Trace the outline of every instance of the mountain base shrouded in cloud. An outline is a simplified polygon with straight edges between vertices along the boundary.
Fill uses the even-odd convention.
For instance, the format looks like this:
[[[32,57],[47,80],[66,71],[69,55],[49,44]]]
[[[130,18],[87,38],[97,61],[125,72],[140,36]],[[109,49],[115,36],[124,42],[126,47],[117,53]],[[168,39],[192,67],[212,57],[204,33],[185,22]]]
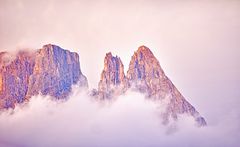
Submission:
[[[106,54],[104,61],[104,68],[101,74],[101,78],[98,87],[98,91],[93,90],[91,94],[101,100],[111,100],[118,96],[123,94],[130,88],[131,88],[138,92],[145,94],[146,98],[155,102],[159,104],[164,103],[167,105],[164,112],[162,112],[163,123],[168,124],[170,119],[178,120],[179,115],[183,114],[187,114],[192,116],[195,120],[199,126],[204,126],[207,124],[205,120],[199,113],[182,95],[171,81],[165,74],[159,62],[152,52],[148,47],[144,46],[140,46],[134,54],[131,59],[127,73],[127,76],[125,76],[124,71],[124,67],[120,58],[117,55],[116,57],[112,56],[111,52]]]
[[[31,53],[26,51],[22,51],[16,54],[16,57],[7,63],[5,58],[7,53],[4,52],[0,53],[0,61],[1,65],[0,70],[0,108],[14,108],[16,104],[25,102],[31,98],[31,97],[39,94],[52,96],[58,99],[66,99],[71,91],[71,86],[77,84],[81,87],[87,87],[88,85],[87,78],[82,73],[80,67],[79,56],[77,53],[62,49],[58,46],[49,44],[43,46],[43,48]],[[181,94],[165,74],[158,61],[149,48],[145,46],[140,46],[133,56],[130,62],[128,71],[126,77],[124,71],[124,66],[120,58],[112,56],[111,52],[107,53],[104,62],[104,68],[101,74],[101,78],[98,87],[98,91],[94,90],[90,94],[100,100],[112,100],[123,94],[131,87],[140,93],[144,93],[150,99],[155,101],[160,104],[167,101],[167,106],[162,114],[163,119],[163,123],[168,124],[170,119],[178,120],[178,115],[183,114],[187,114],[192,116],[198,124],[198,126],[206,126],[206,121],[195,109]]]
[[[143,94],[129,91],[124,95],[119,97],[114,103],[107,103],[101,104],[92,100],[84,91],[79,91],[79,88],[73,88],[73,92],[70,96],[69,100],[64,102],[54,101],[48,96],[34,96],[26,106],[22,107],[18,105],[14,110],[7,110],[0,115],[0,146],[7,147],[30,147],[57,146],[62,147],[69,146],[73,147],[77,146],[92,147],[150,147],[157,147],[161,146],[172,147],[181,146],[186,147],[191,146],[200,147],[207,146],[205,147],[216,146],[220,147],[233,146],[239,141],[236,138],[240,136],[235,130],[240,130],[237,124],[238,118],[234,115],[229,115],[228,119],[223,120],[217,124],[213,125],[211,124],[201,128],[195,127],[195,120],[187,115],[180,115],[178,121],[172,121],[167,125],[163,125],[159,116],[160,112],[165,108],[164,104],[158,105],[152,101],[146,100]]]
[[[0,146],[9,147],[28,147],[57,146],[61,147],[70,146],[99,147],[120,147],[124,146],[129,147],[155,147],[164,146],[168,147],[183,146],[209,147],[213,146],[224,147],[229,146],[238,147],[238,142],[237,138],[240,137],[239,125],[239,111],[234,111],[235,105],[235,101],[231,101],[222,107],[221,111],[208,115],[209,122],[207,126],[198,128],[199,124],[195,117],[195,113],[199,115],[197,111],[186,101],[171,82],[165,75],[158,62],[149,49],[140,47],[132,58],[127,76],[124,75],[123,68],[120,59],[109,54],[109,58],[106,58],[106,67],[102,74],[102,80],[99,85],[103,84],[103,92],[110,87],[110,91],[115,90],[119,83],[127,83],[123,89],[119,86],[121,92],[117,93],[113,92],[113,97],[108,97],[111,101],[106,100],[97,101],[87,90],[82,88],[81,84],[73,84],[70,89],[68,99],[58,99],[53,95],[42,93],[41,92],[33,96],[24,103],[17,104],[15,109],[6,109],[1,111],[0,116]],[[169,107],[178,109],[170,111],[171,117],[168,117],[168,123],[162,123],[165,121],[164,117],[169,109]],[[212,106],[205,102],[205,110],[211,110]],[[174,116],[173,118],[171,113],[177,113],[177,122]],[[42,70],[36,69],[35,73],[46,70],[44,66]],[[44,58],[37,63],[41,65],[45,60]],[[22,57],[28,61],[32,57]],[[54,72],[55,67],[50,64],[51,68]],[[75,67],[71,63],[67,66]],[[177,100],[172,103],[171,98]],[[149,53],[140,53],[144,50]],[[159,97],[160,94],[164,94],[164,97]],[[27,64],[30,70],[31,64]],[[160,90],[156,87],[160,84]],[[14,58],[10,61],[17,61]],[[42,78],[37,79],[41,82]],[[147,58],[143,56],[152,56]],[[155,91],[157,89],[161,92]],[[151,66],[146,65],[151,64]]]

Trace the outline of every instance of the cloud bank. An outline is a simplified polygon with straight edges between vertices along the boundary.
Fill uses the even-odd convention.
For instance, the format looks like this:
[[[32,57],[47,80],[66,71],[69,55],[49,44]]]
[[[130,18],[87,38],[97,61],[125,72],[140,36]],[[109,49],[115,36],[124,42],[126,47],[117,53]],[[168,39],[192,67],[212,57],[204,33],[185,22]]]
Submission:
[[[240,136],[240,130],[239,123],[240,117],[239,112],[231,113],[227,116],[216,114],[216,118],[221,116],[221,120],[216,124],[201,128],[195,127],[193,119],[187,116],[181,116],[178,122],[172,122],[166,126],[161,124],[160,114],[162,106],[150,101],[146,100],[143,95],[133,92],[129,92],[124,95],[119,97],[112,103],[100,103],[95,101],[90,97],[84,91],[80,91],[75,88],[73,93],[67,101],[61,102],[52,101],[50,97],[37,96],[33,97],[27,105],[23,106],[19,106],[14,110],[1,113],[0,118],[0,146],[11,147],[29,147],[33,146],[38,147],[55,146],[66,147],[64,146],[105,147],[152,147],[167,146],[165,147],[184,146],[208,147],[215,146],[221,147],[230,146],[238,146],[238,139]]]

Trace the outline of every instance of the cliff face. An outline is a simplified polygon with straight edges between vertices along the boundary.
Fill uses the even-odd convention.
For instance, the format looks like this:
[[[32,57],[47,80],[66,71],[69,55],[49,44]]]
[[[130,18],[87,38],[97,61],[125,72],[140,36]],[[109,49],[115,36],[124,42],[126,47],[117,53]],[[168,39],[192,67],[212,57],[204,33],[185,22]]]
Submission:
[[[194,117],[198,125],[201,126],[206,125],[204,118],[200,116],[200,115],[190,103],[184,98],[171,81],[165,74],[162,69],[158,61],[150,50],[150,49],[142,45],[133,55],[129,65],[129,69],[127,73],[128,78],[132,87],[137,90],[146,94],[148,98],[156,101],[160,103],[163,100],[168,102],[166,111],[165,111],[163,116],[164,118],[164,123],[167,123],[170,117],[176,120],[178,118],[178,114],[189,114]]]
[[[101,98],[109,98],[114,95],[114,96],[122,94],[123,92],[127,90],[128,85],[128,81],[124,73],[124,67],[120,58],[116,56],[117,57],[112,56],[112,54],[111,53],[107,53],[104,60],[104,68],[101,74],[101,78],[99,83],[98,86],[98,91]]]
[[[78,84],[82,87],[88,86],[86,77],[82,74],[80,68],[79,57],[77,53],[73,53],[69,51],[62,49],[57,46],[49,44],[44,46],[40,49],[33,53],[21,52],[17,54],[15,59],[6,64],[3,58],[8,53],[1,53],[0,56],[1,63],[0,74],[0,108],[4,108],[14,107],[15,103],[20,103],[34,95],[40,94],[46,95],[50,95],[56,98],[64,98],[70,93],[72,84]]]
[[[15,102],[16,103],[20,103],[24,101],[26,94],[28,90],[28,84],[30,75],[33,73],[34,61],[32,57],[34,57],[32,55],[26,52],[20,52],[15,56],[17,57],[13,57],[7,53],[2,53],[2,55],[0,59],[1,60],[0,75],[0,108],[4,108],[14,107]],[[10,58],[16,58],[12,61],[9,61]]]
[[[87,81],[86,77],[82,74],[80,68],[79,57],[77,53],[73,53],[69,51],[61,49],[60,47],[53,45],[45,45],[42,49],[38,50],[36,54],[35,64],[33,72],[29,80],[29,87],[27,95],[27,97],[41,93],[44,95],[50,95],[57,98],[63,98],[67,96],[71,90],[71,86],[79,81],[80,86],[87,86]]]

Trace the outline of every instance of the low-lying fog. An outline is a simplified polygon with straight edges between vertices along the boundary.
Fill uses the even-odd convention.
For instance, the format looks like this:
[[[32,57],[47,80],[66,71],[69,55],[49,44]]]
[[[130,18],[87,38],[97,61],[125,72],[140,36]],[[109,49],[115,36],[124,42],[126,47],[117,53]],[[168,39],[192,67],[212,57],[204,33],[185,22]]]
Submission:
[[[104,104],[95,101],[84,92],[74,88],[73,92],[68,100],[64,102],[59,102],[53,101],[48,97],[39,96],[33,97],[27,105],[23,106],[19,106],[13,111],[9,110],[0,114],[0,146],[9,147],[35,147],[58,146],[63,147],[67,146],[102,147],[156,147],[163,146],[168,147],[181,145],[182,146],[208,147],[213,146],[223,147],[230,146],[238,146],[238,138],[240,137],[239,116],[239,111],[235,112],[228,111],[230,108],[226,108],[226,114],[215,114],[213,119],[217,119],[221,118],[221,121],[215,124],[209,124],[208,126],[200,128],[196,127],[192,118],[187,116],[181,116],[178,122],[162,125],[160,115],[163,105],[158,105],[151,101],[146,100],[143,95],[133,92],[129,92],[122,96],[118,97],[116,101]],[[206,109],[212,109],[206,107]]]

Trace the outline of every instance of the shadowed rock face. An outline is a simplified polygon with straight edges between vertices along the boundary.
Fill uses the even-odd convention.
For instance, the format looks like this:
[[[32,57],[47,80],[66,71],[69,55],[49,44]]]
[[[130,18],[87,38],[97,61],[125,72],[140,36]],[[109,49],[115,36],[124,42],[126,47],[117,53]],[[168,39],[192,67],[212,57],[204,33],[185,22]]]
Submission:
[[[1,63],[0,72],[0,108],[5,108],[14,107],[15,103],[20,103],[34,95],[40,94],[46,95],[50,95],[56,98],[65,98],[70,93],[72,84],[78,84],[82,87],[88,86],[86,77],[81,73],[80,67],[79,58],[78,54],[62,49],[57,46],[49,44],[44,46],[40,49],[33,53],[21,52],[17,54],[15,59],[6,64],[4,60],[4,56],[8,53],[1,53],[0,56]]]
[[[120,58],[116,56],[117,57],[112,56],[112,55],[110,52],[106,54],[104,61],[104,68],[101,74],[101,78],[99,83],[98,85],[98,89],[99,95],[102,99],[109,98],[113,95],[119,95],[126,91],[128,86],[128,82],[125,76],[124,71],[124,67]]]

